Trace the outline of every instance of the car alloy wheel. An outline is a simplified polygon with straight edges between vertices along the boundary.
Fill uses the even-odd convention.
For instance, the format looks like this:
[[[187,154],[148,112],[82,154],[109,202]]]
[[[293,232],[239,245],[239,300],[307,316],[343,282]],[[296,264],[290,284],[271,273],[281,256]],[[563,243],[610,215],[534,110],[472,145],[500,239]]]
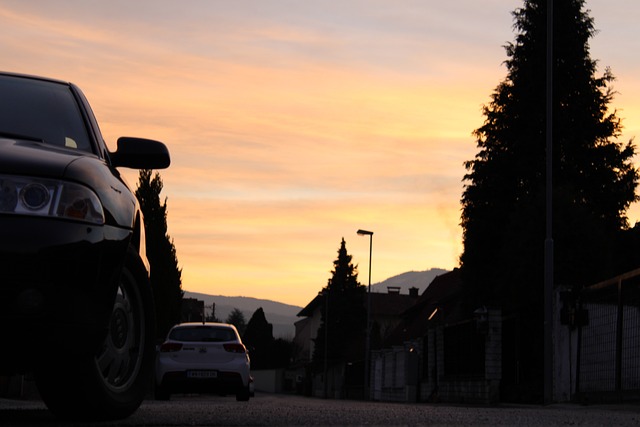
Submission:
[[[36,374],[36,378],[42,399],[53,413],[60,418],[85,421],[119,419],[127,417],[138,408],[144,397],[151,380],[154,352],[153,338],[155,331],[153,299],[148,281],[138,279],[147,276],[136,275],[126,266],[123,270],[114,302],[107,335],[96,353],[92,355],[58,359],[54,363],[41,367]]]
[[[101,349],[95,357],[95,361],[98,370],[101,374],[106,387],[115,392],[125,389],[135,380],[140,370],[143,359],[144,347],[144,341],[151,338],[144,335],[145,328],[144,310],[140,296],[134,294],[139,292],[135,286],[125,286],[121,283],[117,292],[109,327],[109,331]]]

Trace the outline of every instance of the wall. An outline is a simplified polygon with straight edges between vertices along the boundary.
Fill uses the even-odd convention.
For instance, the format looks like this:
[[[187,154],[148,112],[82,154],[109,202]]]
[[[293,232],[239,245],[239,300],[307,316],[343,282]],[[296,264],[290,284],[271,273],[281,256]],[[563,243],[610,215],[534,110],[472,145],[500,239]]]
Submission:
[[[280,393],[284,391],[284,369],[274,369],[270,370],[257,370],[250,372],[254,380],[255,392]]]

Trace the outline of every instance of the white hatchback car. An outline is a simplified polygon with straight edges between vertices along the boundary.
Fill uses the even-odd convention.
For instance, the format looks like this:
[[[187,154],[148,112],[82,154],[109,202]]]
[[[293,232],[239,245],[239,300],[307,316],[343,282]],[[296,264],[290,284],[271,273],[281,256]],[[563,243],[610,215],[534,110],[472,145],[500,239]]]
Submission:
[[[155,398],[162,400],[169,399],[171,393],[204,393],[235,394],[238,401],[248,401],[251,395],[250,357],[234,325],[220,323],[184,323],[175,326],[169,331],[166,341],[160,346],[157,356]]]

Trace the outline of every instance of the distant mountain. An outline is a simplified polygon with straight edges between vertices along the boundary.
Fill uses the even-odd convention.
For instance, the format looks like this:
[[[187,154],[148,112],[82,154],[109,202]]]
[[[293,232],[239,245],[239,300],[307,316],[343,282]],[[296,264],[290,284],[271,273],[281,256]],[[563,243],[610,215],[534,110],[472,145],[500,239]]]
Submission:
[[[413,271],[407,272],[394,276],[383,281],[372,285],[372,292],[382,293],[386,293],[388,287],[400,287],[400,292],[403,294],[408,294],[411,287],[415,287],[419,289],[420,296],[437,275],[438,276],[450,271],[438,268],[433,268],[425,271]]]
[[[295,334],[294,322],[301,319],[296,316],[304,308],[273,301],[239,296],[233,297],[207,294],[185,291],[184,298],[193,298],[204,301],[208,313],[212,304],[215,303],[215,311],[216,317],[222,321],[225,321],[230,313],[236,308],[243,312],[246,322],[250,320],[255,311],[260,307],[264,310],[267,321],[273,325],[273,333],[275,338],[283,338],[292,339]]]
[[[294,323],[301,319],[296,315],[304,308],[273,301],[241,296],[233,297],[207,294],[185,291],[184,298],[193,298],[204,301],[208,313],[212,304],[215,303],[215,314],[218,319],[225,321],[230,313],[236,308],[242,311],[247,323],[258,308],[263,308],[267,321],[273,325],[273,333],[275,338],[292,339],[296,333]],[[400,287],[401,294],[408,294],[411,287],[417,287],[421,295],[436,276],[449,272],[448,270],[433,268],[426,271],[411,271],[394,276],[383,281],[372,285],[372,292],[387,293],[387,287]]]

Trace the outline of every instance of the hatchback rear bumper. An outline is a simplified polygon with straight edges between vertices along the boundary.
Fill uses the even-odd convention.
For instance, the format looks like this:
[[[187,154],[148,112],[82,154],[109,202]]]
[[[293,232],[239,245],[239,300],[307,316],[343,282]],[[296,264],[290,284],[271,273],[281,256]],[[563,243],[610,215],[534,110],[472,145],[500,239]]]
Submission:
[[[173,393],[179,392],[190,393],[205,393],[234,394],[239,392],[246,388],[248,384],[244,383],[241,375],[237,372],[223,372],[217,371],[217,378],[188,378],[185,370],[178,372],[165,372],[160,383],[162,387]]]

